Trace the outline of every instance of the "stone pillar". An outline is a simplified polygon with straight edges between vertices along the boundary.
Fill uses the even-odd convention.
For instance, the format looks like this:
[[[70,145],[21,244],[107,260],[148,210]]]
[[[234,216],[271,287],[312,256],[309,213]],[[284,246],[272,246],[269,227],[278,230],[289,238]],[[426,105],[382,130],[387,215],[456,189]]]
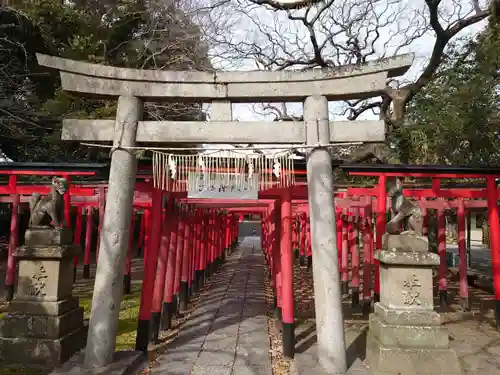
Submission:
[[[318,359],[321,366],[329,373],[340,374],[347,371],[347,367],[340,285],[336,239],[336,220],[334,208],[333,191],[332,161],[330,153],[326,148],[311,149],[307,159],[307,177],[313,263],[313,274],[315,299],[316,329],[318,341]],[[329,144],[330,136],[328,109],[328,102],[325,96],[313,96],[306,98],[304,105],[304,115],[308,145]]]
[[[30,367],[52,367],[63,363],[77,351],[85,346],[86,328],[83,322],[83,308],[79,307],[77,298],[72,297],[73,257],[79,255],[81,250],[80,245],[72,245],[72,233],[68,230],[54,230],[53,229],[27,229],[26,234],[26,244],[15,251],[14,255],[19,263],[19,275],[17,283],[17,293],[0,323],[0,362],[4,365],[20,365]]]
[[[445,328],[441,326],[440,315],[433,310],[432,268],[440,264],[439,255],[428,252],[428,238],[406,233],[398,235],[385,234],[383,240],[383,250],[377,252],[374,257],[380,261],[380,302],[375,304],[374,313],[370,315],[367,349],[367,360],[374,375],[415,375],[434,374],[457,375],[463,373],[456,353],[449,346],[449,338]]]
[[[115,126],[114,150],[112,151],[108,192],[99,248],[99,261],[97,267],[88,337],[85,355],[85,366],[93,368],[106,366],[112,363],[116,344],[116,334],[120,308],[123,292],[123,279],[128,243],[136,176],[137,162],[135,154],[129,150],[120,148],[120,146],[135,146],[138,121],[141,119],[143,105],[139,98],[128,96],[122,96],[118,98],[117,115]]]

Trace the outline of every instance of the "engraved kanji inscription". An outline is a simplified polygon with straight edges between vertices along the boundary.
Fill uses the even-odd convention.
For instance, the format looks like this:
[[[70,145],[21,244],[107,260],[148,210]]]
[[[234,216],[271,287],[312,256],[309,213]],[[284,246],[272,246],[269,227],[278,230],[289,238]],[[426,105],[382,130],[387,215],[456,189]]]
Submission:
[[[404,300],[404,304],[409,306],[413,305],[417,305],[417,306],[421,305],[421,301],[417,298],[420,296],[419,288],[422,286],[417,276],[413,273],[412,277],[404,281],[403,286],[404,288],[402,292]]]
[[[32,282],[29,288],[28,292],[31,296],[35,296],[42,297],[47,295],[44,290],[46,285],[46,281],[48,277],[47,273],[44,266],[41,262],[35,262],[35,270],[32,275]]]

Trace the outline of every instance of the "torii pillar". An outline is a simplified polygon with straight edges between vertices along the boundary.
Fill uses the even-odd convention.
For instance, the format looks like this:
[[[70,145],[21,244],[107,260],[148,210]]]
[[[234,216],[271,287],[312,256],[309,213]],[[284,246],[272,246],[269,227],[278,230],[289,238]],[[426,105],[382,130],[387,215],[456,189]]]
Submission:
[[[316,331],[318,342],[318,359],[321,365],[328,373],[339,374],[346,372],[347,368],[340,283],[336,235],[336,219],[334,206],[333,189],[332,158],[328,149],[324,148],[313,148],[309,153],[307,159],[307,172],[309,207],[313,263],[313,276],[315,301]],[[304,105],[304,119],[306,124],[307,142],[311,146],[328,144],[330,138],[328,100],[323,96],[311,96],[306,99]]]

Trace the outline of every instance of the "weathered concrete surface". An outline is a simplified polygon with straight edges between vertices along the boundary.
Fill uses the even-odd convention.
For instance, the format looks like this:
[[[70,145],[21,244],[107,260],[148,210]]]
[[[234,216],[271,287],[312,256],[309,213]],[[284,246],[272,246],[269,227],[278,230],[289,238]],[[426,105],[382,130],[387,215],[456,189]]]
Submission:
[[[427,252],[429,248],[428,238],[423,236],[416,235],[410,232],[403,232],[402,234],[396,235],[385,233],[382,238],[382,249],[391,251],[398,250],[407,250],[415,252]]]
[[[335,218],[333,194],[332,159],[328,149],[311,149],[307,159],[307,174],[313,265],[313,270],[316,320],[318,336],[318,348],[317,353],[319,362],[324,369],[332,373],[344,373],[347,369],[343,325],[343,316],[341,302],[341,292],[336,241]],[[326,144],[330,138],[328,120],[328,103],[325,97],[319,96],[313,96],[307,98],[304,104],[304,119],[306,123],[308,145]]]
[[[17,283],[17,294],[0,321],[0,362],[6,365],[20,365],[30,367],[50,367],[61,364],[85,345],[86,331],[83,320],[83,309],[78,306],[78,301],[72,297],[72,283],[67,281],[73,278],[73,257],[82,250],[77,245],[48,245],[39,243],[34,246],[24,246],[17,249],[13,255],[18,258],[19,270],[19,275]],[[35,237],[46,242],[60,242],[61,238],[52,229],[38,230]]]
[[[278,143],[285,144],[306,142],[306,135],[304,122],[287,122],[287,132],[281,131],[283,124],[279,122],[259,122],[217,121],[212,118],[210,122],[194,121],[139,121],[137,135],[137,142],[155,142],[159,141],[172,143],[252,143],[265,144],[270,143],[274,144]],[[344,142],[379,142],[385,140],[385,126],[383,121],[371,120],[361,121],[333,121],[329,122],[330,130],[330,141],[335,143]],[[114,134],[114,120],[95,120],[65,119],[63,123],[61,139],[66,140],[95,141],[112,141]],[[234,131],[228,132],[228,127]],[[280,136],[276,137],[279,132]]]
[[[123,294],[123,277],[128,246],[137,163],[136,155],[128,150],[123,149],[119,146],[135,146],[137,123],[142,117],[143,104],[137,97],[119,97],[115,127],[115,136],[113,144],[116,149],[112,151],[109,183],[104,218],[99,245],[99,260],[97,266],[89,330],[85,355],[85,364],[90,368],[103,367],[112,364],[115,348],[117,327],[121,301]]]
[[[432,275],[433,267],[439,265],[439,255],[428,253],[425,249],[427,241],[416,235],[405,235],[398,239],[394,236],[385,236],[385,244],[394,243],[407,245],[395,247],[406,249],[391,251],[386,250],[378,251],[375,257],[380,260],[380,302],[375,304],[378,308],[370,315],[366,354],[367,360],[375,375],[430,375],[434,374],[459,375],[463,372],[456,353],[449,346],[449,337],[445,328],[435,322],[434,314]],[[415,244],[418,251],[408,251],[408,246]],[[396,323],[393,318],[399,316]],[[384,318],[390,317],[389,322]]]
[[[330,375],[333,373],[327,371],[319,364],[317,356],[316,327],[313,321],[307,321],[296,328],[297,345],[296,346],[296,355],[291,367],[290,375]],[[346,375],[371,375],[368,369],[364,362],[366,347],[366,336],[367,328],[366,324],[354,324],[344,323],[346,350],[347,348],[347,370]]]
[[[144,353],[132,351],[122,351],[114,353],[113,361],[110,365],[97,369],[86,369],[84,366],[84,352],[80,352],[76,354],[62,366],[51,372],[51,375],[136,375],[138,371],[139,371],[146,367],[148,363]]]
[[[233,102],[255,102],[255,97],[261,101],[272,100],[285,101],[299,101],[310,95],[324,95],[331,100],[362,98],[376,96],[385,88],[387,78],[404,74],[413,63],[413,56],[405,55],[368,63],[361,66],[357,65],[346,66],[336,69],[315,69],[307,72],[289,71],[202,72],[198,71],[160,71],[119,68],[64,59],[45,55],[37,54],[37,58],[40,65],[60,70],[63,90],[90,94],[116,96],[125,95],[162,99],[167,98],[198,101],[217,99],[229,99]]]
[[[238,250],[228,258],[220,273],[214,276],[211,285],[201,297],[200,304],[186,324],[182,326],[180,334],[173,342],[165,354],[159,357],[151,373],[158,375],[221,375],[225,374],[252,375],[271,375],[270,348],[267,325],[267,310],[264,293],[264,271],[263,256],[258,246],[260,240],[256,237],[245,239]]]
[[[42,244],[49,245],[68,245],[72,243],[73,238],[72,231],[67,229],[48,230],[46,229],[31,228],[26,230],[25,235],[25,245],[32,245],[34,246]]]

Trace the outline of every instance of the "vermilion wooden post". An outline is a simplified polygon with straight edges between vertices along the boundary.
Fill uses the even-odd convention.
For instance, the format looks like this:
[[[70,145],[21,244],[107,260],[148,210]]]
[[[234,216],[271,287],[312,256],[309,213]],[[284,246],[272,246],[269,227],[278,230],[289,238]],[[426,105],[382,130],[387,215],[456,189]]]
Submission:
[[[195,233],[196,228],[195,211],[191,207],[189,217],[190,228],[189,241],[189,251],[190,255],[189,268],[189,296],[193,295],[196,292],[194,282],[195,284],[195,274],[196,270],[195,261],[196,252]]]
[[[359,239],[359,234],[358,229],[360,221],[359,218],[359,208],[353,208],[352,223],[352,233],[351,250],[352,276],[352,280],[351,284],[352,290],[352,295],[351,306],[355,308],[359,307],[360,300],[359,297],[359,288],[360,284],[359,271],[360,262],[359,257],[359,247],[358,243]]]
[[[168,254],[166,272],[166,280],[164,289],[163,298],[162,329],[166,330],[171,328],[172,319],[174,311],[173,302],[174,282],[175,276],[176,254],[177,250],[178,218],[178,209],[174,205],[172,213],[172,223],[168,226],[170,231],[170,237]]]
[[[182,265],[180,285],[179,296],[179,306],[181,313],[187,310],[189,295],[189,289],[190,283],[189,276],[191,253],[191,220],[189,208],[185,214],[184,225],[184,239],[183,244]]]
[[[295,346],[294,321],[294,304],[293,281],[293,260],[292,237],[292,204],[291,202],[292,196],[290,187],[282,190],[281,211],[281,266],[282,288],[282,312],[283,326],[282,330],[283,352],[284,356],[290,358],[294,358]]]
[[[305,266],[306,260],[306,250],[307,228],[307,216],[304,212],[301,216],[300,220],[300,225],[301,235],[299,247],[300,247],[300,252],[299,265],[301,266]]]
[[[178,297],[180,289],[180,285],[183,259],[184,241],[185,223],[184,208],[180,206],[178,219],[176,255],[175,271],[173,297],[173,309],[174,314],[177,314],[179,309],[179,299]]]
[[[226,240],[225,247],[226,251],[226,255],[229,255],[231,252],[231,218],[228,214],[225,219],[225,226]]]
[[[497,329],[500,329],[500,226],[498,208],[498,198],[497,194],[496,181],[494,176],[488,176],[486,179],[487,187],[488,217],[490,228],[490,244],[492,259],[493,276],[494,280],[493,282],[494,286],[496,305],[495,312]]]
[[[76,218],[75,229],[73,241],[74,244],[81,244],[82,226],[83,216],[81,207],[77,207],[76,214],[77,212]],[[78,256],[74,256],[74,265],[73,282],[77,281],[76,280],[76,278],[78,263]]]
[[[308,216],[306,223],[306,228],[307,242],[306,240],[307,245],[306,249],[307,261],[307,266],[308,270],[312,270],[312,265],[313,261],[312,254],[312,249],[311,228],[310,219]]]
[[[349,278],[348,269],[348,262],[349,240],[349,212],[347,209],[344,209],[342,215],[342,243],[341,266],[341,290],[343,295],[347,295],[348,293]]]
[[[72,231],[71,208],[71,177],[68,175],[63,175],[63,177],[67,182],[67,187],[66,191],[64,195],[64,219],[65,225],[67,230]],[[78,256],[74,256],[73,262],[74,260],[73,282],[77,281],[76,280],[76,271],[79,261]],[[61,227],[64,227],[63,223],[61,223]]]
[[[298,246],[298,237],[297,235],[299,230],[298,225],[296,218],[297,217],[292,217],[292,248],[294,260],[299,258],[300,252]]]
[[[84,259],[83,274],[83,278],[86,279],[90,278],[90,271],[91,255],[92,243],[93,221],[93,207],[87,207],[86,212],[86,229],[85,242]]]
[[[386,176],[380,176],[377,187],[378,192],[377,197],[376,229],[376,246],[375,250],[382,250],[382,240],[386,230],[386,219],[387,203],[386,180]],[[380,264],[378,260],[374,259],[374,302],[380,302],[380,279],[379,266]]]
[[[429,220],[427,208],[425,205],[420,205],[422,213],[422,219],[423,223],[422,230],[422,235],[427,237],[428,235],[428,224]],[[426,198],[421,198],[421,200],[424,204],[426,202]]]
[[[337,208],[336,213],[336,230],[337,248],[338,260],[339,270],[341,270],[342,258],[342,229],[343,225],[342,214],[342,210]]]
[[[437,209],[438,244],[438,253],[440,257],[439,276],[439,290],[440,306],[446,307],[448,303],[447,288],[447,274],[446,251],[446,238],[445,215],[444,204]],[[443,203],[444,203],[443,198],[438,199]]]
[[[207,257],[207,264],[206,268],[208,272],[208,277],[211,277],[214,271],[215,247],[215,213],[213,209],[209,209],[209,222],[207,238],[208,242]]]
[[[145,259],[150,243],[149,245],[150,233],[151,217],[151,213],[150,208],[148,208],[144,210],[143,220],[144,222],[144,229],[143,252],[143,256]]]
[[[469,311],[471,307],[469,301],[468,291],[467,272],[467,257],[466,250],[465,227],[466,223],[465,212],[465,207],[463,199],[458,200],[459,205],[457,210],[458,242],[459,267],[460,287],[460,304],[464,310]]]
[[[214,261],[213,259],[214,265],[214,270],[218,272],[220,265],[220,250],[219,246],[220,244],[220,213],[216,210],[214,217]]]
[[[135,238],[134,238],[136,215],[136,213],[133,209],[131,219],[129,239],[128,248],[125,267],[124,278],[124,294],[131,294],[131,278],[132,264],[133,250]]]
[[[144,248],[145,244],[145,235],[146,229],[145,231],[146,223],[145,217],[146,215],[146,211],[148,210],[143,210],[143,215],[139,216],[140,220],[140,229],[138,241],[137,254],[138,258],[141,254],[141,250]]]
[[[200,284],[202,279],[201,262],[201,231],[201,212],[198,208],[195,211],[195,219],[194,217],[195,222],[194,229],[195,227],[194,238],[194,250],[195,248],[194,257],[194,266],[195,270],[194,281],[193,286],[194,292],[198,292],[202,287]]]
[[[276,284],[277,312],[276,316],[280,325],[282,322],[282,281],[280,256],[281,222],[281,212],[280,208],[281,204],[280,200],[276,200],[274,206],[273,211],[273,227],[274,243],[272,256],[275,269]]]
[[[98,211],[99,217],[98,234],[97,238],[96,255],[96,265],[98,261],[98,260],[101,237],[101,233],[102,227],[104,221],[105,203],[106,198],[105,193],[106,191],[104,187],[100,187],[98,190]]]
[[[372,210],[371,197],[367,197],[367,204],[364,209],[363,241],[364,248],[363,249],[363,300],[362,309],[364,315],[369,314],[371,307],[371,279],[372,275],[373,253],[373,240],[372,217]]]
[[[7,296],[6,295],[7,301],[11,301],[14,296],[14,290],[16,269],[14,256],[13,255],[19,243],[19,224],[20,216],[19,214],[20,194],[11,194],[12,202],[9,244],[8,250],[7,269],[5,284]],[[11,175],[9,178],[9,187],[12,191],[16,191],[17,180],[17,176]]]
[[[161,317],[166,278],[166,271],[169,253],[171,229],[170,227],[173,225],[174,219],[172,213],[173,207],[173,200],[170,194],[168,196],[166,204],[165,217],[161,224],[161,233],[159,254],[158,258],[155,281],[153,290],[152,315],[152,338],[155,342],[158,340],[161,322]]]
[[[64,219],[66,224],[66,228],[70,230],[72,229],[71,212],[71,177],[67,175],[64,175],[65,180],[66,178],[67,184],[67,189],[65,194],[64,195]]]
[[[262,241],[262,248],[264,252],[265,256],[266,264],[269,270],[269,271],[268,275],[271,276],[271,271],[269,255],[269,251],[268,224],[268,211],[269,209],[267,208],[261,217],[261,221]]]
[[[163,193],[160,189],[152,188],[152,202],[151,207],[152,223],[151,223],[147,249],[144,254],[144,272],[143,279],[140,302],[139,318],[136,341],[136,350],[140,351],[147,352],[148,343],[152,338],[150,327],[154,328],[155,321],[151,322],[152,316],[153,294],[157,267],[159,248],[161,236],[161,223],[163,200]]]
[[[218,237],[219,261],[219,266],[220,268],[223,264],[225,259],[225,232],[224,228],[225,224],[225,217],[224,212],[221,211],[218,218],[219,222],[219,226],[217,228]]]
[[[216,248],[215,257],[215,267],[217,271],[219,271],[222,264],[221,261],[221,250],[222,236],[221,238],[222,228],[221,213],[217,211],[215,219],[215,244]]]
[[[236,216],[234,216],[233,219],[233,246],[235,249],[238,244],[238,236],[239,218]]]
[[[205,282],[210,276],[210,271],[209,267],[210,261],[210,239],[211,223],[210,218],[211,220],[210,210],[207,210],[203,217],[202,233],[203,239],[203,250],[202,248],[203,256],[203,260],[202,264],[204,275]]]

